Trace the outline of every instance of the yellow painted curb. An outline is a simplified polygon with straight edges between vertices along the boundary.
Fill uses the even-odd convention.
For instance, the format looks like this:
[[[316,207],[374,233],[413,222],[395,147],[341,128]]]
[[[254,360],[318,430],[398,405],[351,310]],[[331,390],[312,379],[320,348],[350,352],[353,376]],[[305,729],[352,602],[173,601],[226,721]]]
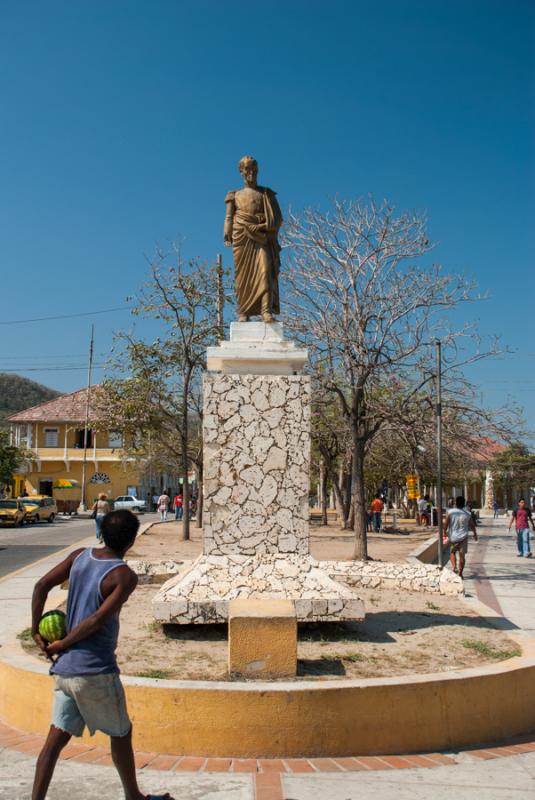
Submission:
[[[535,639],[509,631],[509,636],[523,647],[523,656],[485,667],[410,677],[360,680],[238,683],[152,680],[127,677],[123,679],[134,728],[134,748],[143,751],[210,756],[261,757],[342,756],[430,751],[462,747],[526,732],[535,727]],[[43,735],[50,723],[53,684],[44,666],[24,654],[14,645],[7,648],[0,663],[0,716],[13,727]],[[97,743],[107,741],[97,734]]]

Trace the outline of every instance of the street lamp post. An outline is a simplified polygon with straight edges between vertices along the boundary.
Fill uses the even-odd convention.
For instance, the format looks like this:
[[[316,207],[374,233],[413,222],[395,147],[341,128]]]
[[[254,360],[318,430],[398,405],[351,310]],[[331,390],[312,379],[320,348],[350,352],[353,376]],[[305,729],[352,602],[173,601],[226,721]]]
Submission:
[[[91,326],[91,337],[89,351],[87,388],[85,414],[84,435],[84,448],[82,466],[82,475],[81,498],[80,504],[78,508],[78,512],[85,512],[87,508],[86,503],[86,486],[88,431],[90,407],[90,397],[92,373],[93,352],[94,344],[94,325]]]
[[[437,442],[437,513],[438,517],[437,521],[438,525],[438,565],[441,570],[443,567],[443,524],[442,517],[443,507],[442,484],[442,406],[441,402],[442,398],[441,385],[441,341],[437,338],[435,342],[436,352],[436,402],[435,407]]]

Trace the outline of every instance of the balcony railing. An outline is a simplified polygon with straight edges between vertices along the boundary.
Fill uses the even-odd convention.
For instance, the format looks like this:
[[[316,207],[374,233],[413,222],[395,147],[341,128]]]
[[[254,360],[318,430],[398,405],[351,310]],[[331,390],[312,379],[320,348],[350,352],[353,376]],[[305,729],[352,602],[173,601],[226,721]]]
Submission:
[[[55,460],[82,461],[84,457],[84,450],[80,448],[48,447],[41,447],[37,448],[31,448],[32,451],[39,460]],[[99,460],[108,459],[120,459],[122,455],[122,450],[117,449],[94,447],[87,448],[87,460],[95,459]]]

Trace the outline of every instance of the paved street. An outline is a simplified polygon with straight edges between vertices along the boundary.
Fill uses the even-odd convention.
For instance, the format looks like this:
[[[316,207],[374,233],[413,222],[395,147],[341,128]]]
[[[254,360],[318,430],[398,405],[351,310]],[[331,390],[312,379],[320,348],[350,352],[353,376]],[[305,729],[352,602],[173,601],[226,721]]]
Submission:
[[[49,556],[94,534],[95,523],[90,519],[79,519],[75,517],[66,517],[58,516],[52,524],[45,522],[34,524],[25,525],[19,528],[6,527],[0,527],[0,578],[4,577],[14,571],[31,564],[38,560]],[[149,513],[140,516],[140,523],[151,522],[157,518],[156,514]]]

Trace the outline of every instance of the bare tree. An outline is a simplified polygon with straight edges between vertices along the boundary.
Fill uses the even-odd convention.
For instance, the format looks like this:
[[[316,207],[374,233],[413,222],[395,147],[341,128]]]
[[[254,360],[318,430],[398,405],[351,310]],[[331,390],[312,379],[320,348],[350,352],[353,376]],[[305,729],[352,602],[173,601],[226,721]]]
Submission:
[[[436,335],[441,337],[444,350],[452,353],[451,369],[492,354],[497,350],[494,343],[483,353],[477,348],[469,354],[463,353],[462,344],[474,343],[474,330],[470,323],[456,330],[448,321],[448,311],[477,298],[474,285],[464,277],[444,274],[441,267],[424,261],[430,249],[425,217],[409,212],[397,213],[389,203],[335,201],[333,211],[305,210],[300,217],[290,214],[286,224],[286,265],[285,278],[288,288],[288,326],[310,348],[312,367],[317,377],[336,398],[350,429],[352,498],[354,507],[355,559],[367,559],[365,478],[364,467],[366,451],[381,428],[395,413],[397,417],[431,379],[430,345]]]
[[[138,294],[133,315],[159,321],[160,335],[150,342],[138,338],[132,333],[124,332],[117,335],[112,366],[115,374],[105,382],[99,396],[99,416],[102,424],[125,431],[129,453],[145,463],[162,466],[181,475],[183,489],[183,529],[185,539],[189,538],[190,521],[188,477],[191,465],[202,466],[202,438],[199,434],[201,407],[199,401],[202,371],[205,365],[206,346],[216,341],[220,332],[217,313],[217,276],[215,268],[196,261],[184,261],[176,247],[171,254],[158,251],[150,267],[150,275]]]

